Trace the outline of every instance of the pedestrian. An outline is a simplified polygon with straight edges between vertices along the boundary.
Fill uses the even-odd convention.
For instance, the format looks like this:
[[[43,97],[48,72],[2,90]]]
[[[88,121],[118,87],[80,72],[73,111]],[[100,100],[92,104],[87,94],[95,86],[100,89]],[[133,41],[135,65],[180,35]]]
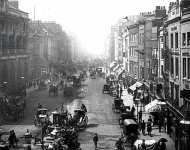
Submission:
[[[139,122],[143,121],[142,120],[142,111],[140,109],[139,114]]]
[[[158,146],[158,150],[167,150],[166,143],[164,141],[160,141]]]
[[[167,118],[165,116],[164,121],[164,131],[167,132]]]
[[[146,125],[144,121],[144,119],[141,123],[141,126],[142,134],[145,135],[145,131]]]
[[[149,116],[148,121],[150,121],[152,124],[152,118],[153,117]]]
[[[14,143],[14,138],[13,131],[12,129],[9,133],[8,142],[9,140],[9,147],[12,148],[10,147],[15,148]]]
[[[98,134],[96,132],[93,138],[93,141],[95,146],[95,150],[97,149],[97,144],[99,140],[98,138]]]
[[[120,98],[121,98],[123,90],[122,85],[120,85]]]
[[[141,150],[146,150],[146,148],[145,139],[142,139]]]
[[[162,123],[161,119],[158,119],[158,122],[159,132],[161,132],[162,124]]]
[[[147,126],[147,131],[149,136],[151,136],[152,126],[150,121],[148,121]]]
[[[19,138],[17,138],[14,130],[12,130],[12,134],[14,142],[16,145],[17,147],[18,139]]]
[[[135,116],[135,109],[134,104],[131,109],[131,115],[134,116]]]

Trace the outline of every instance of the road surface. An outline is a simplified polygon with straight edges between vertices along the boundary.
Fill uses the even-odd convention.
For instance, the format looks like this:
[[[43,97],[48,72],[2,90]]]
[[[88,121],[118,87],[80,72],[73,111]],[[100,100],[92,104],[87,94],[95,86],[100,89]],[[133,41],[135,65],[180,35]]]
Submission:
[[[80,141],[82,150],[93,150],[94,148],[93,142],[92,139],[95,133],[97,133],[99,137],[99,140],[98,145],[99,149],[105,149],[110,150],[114,148],[114,144],[121,134],[121,130],[118,124],[118,114],[114,113],[112,110],[112,105],[113,99],[111,96],[102,93],[103,84],[105,84],[105,79],[99,78],[95,79],[89,79],[87,82],[88,86],[88,90],[87,95],[85,98],[74,101],[74,103],[83,103],[86,105],[88,112],[88,116],[89,120],[87,129],[84,129],[86,130],[80,132],[79,141]]]

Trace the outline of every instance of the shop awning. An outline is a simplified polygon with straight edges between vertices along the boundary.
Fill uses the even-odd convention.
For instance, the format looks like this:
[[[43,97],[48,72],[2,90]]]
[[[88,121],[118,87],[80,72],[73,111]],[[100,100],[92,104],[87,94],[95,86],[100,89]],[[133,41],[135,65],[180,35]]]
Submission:
[[[165,104],[167,103],[163,102],[160,101],[156,99],[154,100],[145,106],[145,111],[148,112],[159,112],[161,110],[161,106],[163,105],[167,105]]]
[[[137,87],[141,87],[143,84],[139,82],[136,82],[136,83],[129,87],[132,91],[135,91]]]
[[[113,72],[117,72],[116,71],[119,67],[118,63],[114,68],[113,66]]]
[[[119,76],[124,72],[124,68],[123,67],[119,67],[117,75]]]
[[[190,125],[190,120],[184,120],[184,119],[180,121],[180,124],[186,125]]]
[[[117,63],[118,62],[114,61],[110,63],[110,68],[114,67]]]

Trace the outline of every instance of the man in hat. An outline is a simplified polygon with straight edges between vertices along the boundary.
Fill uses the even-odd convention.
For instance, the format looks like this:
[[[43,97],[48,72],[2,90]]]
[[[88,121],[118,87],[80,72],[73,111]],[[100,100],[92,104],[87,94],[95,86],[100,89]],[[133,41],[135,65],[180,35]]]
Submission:
[[[98,135],[99,134],[95,133],[93,139],[94,144],[95,146],[95,150],[97,149],[97,145],[99,138],[98,140]]]

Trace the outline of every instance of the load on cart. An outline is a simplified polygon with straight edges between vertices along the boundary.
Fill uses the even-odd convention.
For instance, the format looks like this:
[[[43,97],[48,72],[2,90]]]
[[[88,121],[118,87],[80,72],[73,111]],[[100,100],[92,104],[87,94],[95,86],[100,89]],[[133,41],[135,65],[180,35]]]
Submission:
[[[34,117],[34,125],[36,126],[40,126],[48,121],[48,117],[47,113],[48,109],[44,108],[38,108],[35,116]]]

